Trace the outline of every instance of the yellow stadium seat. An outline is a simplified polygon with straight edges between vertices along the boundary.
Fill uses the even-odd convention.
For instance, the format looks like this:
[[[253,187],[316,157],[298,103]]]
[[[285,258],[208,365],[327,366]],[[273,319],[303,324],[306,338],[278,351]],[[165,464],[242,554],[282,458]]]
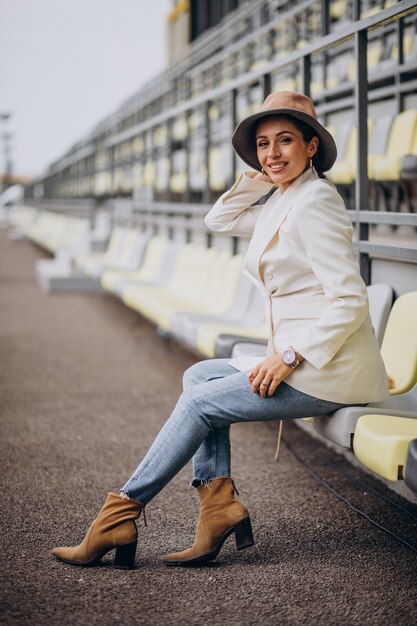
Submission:
[[[117,227],[113,229],[106,252],[102,253],[87,253],[78,255],[75,259],[75,266],[90,277],[98,278],[102,270],[107,267],[117,264],[118,259],[123,247],[127,232],[126,228]]]
[[[187,244],[178,255],[172,278],[168,284],[163,286],[149,285],[134,285],[126,288],[122,298],[125,303],[155,323],[158,327],[167,332],[171,332],[173,316],[177,313],[188,313],[220,315],[226,312],[231,306],[238,284],[242,262],[242,255],[237,255],[233,258],[229,252]]]
[[[218,147],[211,148],[209,152],[209,186],[211,190],[216,191],[223,191],[226,186],[226,182],[222,165],[222,146],[216,146]]]
[[[171,176],[169,186],[171,191],[175,193],[182,193],[186,191],[187,185],[187,174],[185,170],[181,170]]]
[[[389,316],[381,348],[381,352],[388,374],[393,381],[394,386],[391,390],[392,395],[402,394],[410,390],[417,382],[417,292],[410,292],[399,297],[395,302]]]
[[[375,6],[369,9],[361,14],[361,19],[365,19],[374,15],[375,15],[382,10],[381,7]]]
[[[367,62],[368,72],[370,72],[376,68],[377,68],[381,60],[382,55],[383,51],[383,47],[382,42],[378,40],[373,44],[368,46],[367,55]],[[353,83],[355,79],[356,69],[356,59],[353,55],[349,60],[347,72],[348,80]]]
[[[415,33],[408,33],[404,35],[403,44],[403,54],[406,61],[410,57],[412,53],[415,40]],[[398,46],[395,42],[391,48],[390,57],[390,61],[396,61],[398,58]]]
[[[403,469],[406,459],[409,442],[417,438],[417,410],[415,418],[410,418],[387,415],[374,414],[361,416],[357,423],[353,441],[353,450],[359,461],[374,472],[390,481],[395,481],[403,477]]]
[[[357,150],[357,131],[355,126],[352,126],[347,145],[347,148],[344,157],[336,162],[328,174],[330,179],[336,184],[350,184],[355,180],[356,176]],[[373,121],[368,118],[368,136],[370,136],[373,126]]]
[[[130,271],[128,270],[121,270],[109,269],[104,271],[101,277],[101,284],[105,290],[114,293],[116,285],[122,278],[134,282],[151,282],[157,279],[162,265],[163,257],[169,243],[168,239],[159,236],[155,236],[148,242],[141,267],[137,270]]]
[[[163,292],[163,287],[155,285],[132,285],[126,288],[122,298],[127,305],[146,316],[147,303],[151,299],[152,295]],[[193,244],[186,244],[180,251],[176,259],[173,273],[168,286],[174,290],[181,288],[181,283],[187,280],[187,271],[188,267],[192,267],[191,261],[195,247]]]
[[[415,133],[417,132],[417,110],[413,109],[409,109],[397,115],[392,124],[385,154],[381,156],[374,156],[368,160],[369,178],[375,180],[387,181],[392,180],[398,180],[400,176],[402,158],[407,154],[411,153]]]
[[[330,16],[333,21],[337,21],[346,16],[348,7],[348,0],[335,0],[330,3]]]
[[[335,184],[348,184],[352,183],[355,177],[356,150],[357,146],[357,134],[356,127],[353,126],[351,130],[345,155],[342,159],[337,161],[329,172],[329,177]]]
[[[272,92],[289,91],[296,91],[298,87],[298,78],[289,77],[285,78],[281,75],[275,76],[272,77]]]
[[[417,155],[417,123],[416,126],[413,140],[409,154],[413,155]]]
[[[349,448],[351,444],[351,438],[355,430],[358,419],[364,414],[378,414],[399,415],[403,417],[413,417],[416,411],[417,385],[417,292],[411,292],[398,297],[391,310],[386,327],[382,343],[381,350],[387,373],[393,381],[393,387],[389,398],[380,402],[370,404],[366,407],[345,407],[332,414],[314,418],[314,428],[324,437],[342,446]]]

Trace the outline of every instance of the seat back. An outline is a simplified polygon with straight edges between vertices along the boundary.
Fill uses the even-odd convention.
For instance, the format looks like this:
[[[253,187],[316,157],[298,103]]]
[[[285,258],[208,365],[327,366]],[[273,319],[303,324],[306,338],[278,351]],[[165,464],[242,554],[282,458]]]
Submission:
[[[210,265],[208,274],[206,278],[206,285],[202,297],[207,306],[212,310],[217,310],[218,307],[222,305],[221,300],[221,290],[226,280],[228,263],[230,262],[231,256],[231,251],[218,251],[211,264]]]
[[[184,262],[181,273],[176,275],[175,280],[170,287],[176,295],[181,295],[187,299],[197,299],[205,296],[205,288],[211,265],[218,252],[215,248],[207,248],[203,246],[191,244],[186,244],[185,248],[189,248],[188,260]]]
[[[349,124],[341,124],[336,128],[326,127],[329,131],[334,137],[337,147],[338,155],[338,159],[341,160],[345,158],[347,153],[349,143],[351,139],[353,133],[354,127]]]
[[[241,254],[231,256],[228,260],[225,272],[223,278],[220,282],[220,289],[218,293],[218,299],[221,309],[225,311],[230,311],[238,293],[238,289],[240,284],[240,280],[244,256]]]
[[[394,386],[391,390],[392,395],[401,394],[410,390],[417,382],[417,292],[410,292],[399,297],[395,302],[389,316],[381,348],[381,352],[388,375],[392,378]]]
[[[136,250],[140,242],[140,232],[136,230],[130,229],[126,231],[126,234],[118,261],[118,266],[128,269],[132,267],[132,262],[136,254]]]
[[[394,117],[393,115],[385,115],[380,117],[375,121],[373,131],[370,139],[369,146],[369,151],[368,151],[370,155],[382,155],[386,151],[387,143],[390,132]]]
[[[239,273],[238,283],[236,287],[236,293],[227,316],[229,321],[238,321],[242,319],[251,305],[253,298],[253,293],[258,290],[252,281],[242,272],[240,266]],[[243,263],[243,255],[236,255],[242,258],[242,265]]]
[[[184,285],[188,285],[189,280],[190,268],[195,267],[199,258],[199,249],[200,248],[191,243],[183,245],[175,259],[175,265],[168,285],[168,289],[173,292],[182,292]]]
[[[148,242],[145,250],[141,266],[134,280],[144,280],[150,282],[160,277],[165,255],[169,245],[169,240],[160,236],[154,236]]]
[[[393,291],[390,286],[382,284],[376,284],[367,286],[370,315],[375,334],[378,340],[379,345],[381,345],[391,309],[393,297]]]
[[[411,150],[411,154],[413,155],[417,155],[417,124],[416,126],[412,143]]]
[[[417,110],[413,109],[409,109],[398,114],[393,121],[386,149],[385,156],[388,156],[392,158],[399,158],[406,154],[410,154],[417,122]]]
[[[356,177],[357,151],[357,131],[356,126],[347,126],[349,133],[345,153],[343,159],[337,161],[333,167],[329,172],[329,177],[336,183],[351,183]],[[373,124],[373,120],[368,117],[367,124],[368,137],[372,134]]]
[[[111,264],[116,261],[121,253],[127,232],[125,228],[119,227],[115,227],[112,232],[107,249],[105,255],[106,263]]]

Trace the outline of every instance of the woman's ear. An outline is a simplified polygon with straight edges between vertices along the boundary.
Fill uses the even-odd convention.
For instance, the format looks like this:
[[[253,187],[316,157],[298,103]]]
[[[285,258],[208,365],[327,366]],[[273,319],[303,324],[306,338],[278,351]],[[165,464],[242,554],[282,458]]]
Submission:
[[[307,155],[310,159],[311,158],[316,154],[318,150],[319,140],[317,136],[314,136],[311,140],[308,147],[308,151]]]

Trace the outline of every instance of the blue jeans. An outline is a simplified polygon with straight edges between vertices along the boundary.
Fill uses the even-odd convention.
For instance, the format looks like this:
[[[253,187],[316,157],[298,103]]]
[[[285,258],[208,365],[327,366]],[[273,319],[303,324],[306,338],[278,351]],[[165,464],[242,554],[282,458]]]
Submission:
[[[193,458],[193,486],[197,487],[203,482],[209,482],[218,477],[230,477],[231,468],[230,439],[230,425],[237,422],[273,421],[299,418],[327,414],[346,405],[319,399],[303,393],[282,382],[272,397],[265,399],[252,391],[245,372],[239,372],[228,364],[228,359],[213,359],[196,363],[184,373],[183,391],[171,415],[157,436],[145,457],[121,490],[122,494],[146,504],[160,492],[191,458]]]

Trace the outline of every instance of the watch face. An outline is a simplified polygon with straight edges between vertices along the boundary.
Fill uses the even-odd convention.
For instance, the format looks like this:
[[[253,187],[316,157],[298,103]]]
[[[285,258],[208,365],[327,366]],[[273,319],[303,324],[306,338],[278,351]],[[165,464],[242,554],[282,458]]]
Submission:
[[[296,360],[296,356],[294,350],[290,349],[286,349],[282,352],[281,357],[283,362],[287,365],[291,365]]]

